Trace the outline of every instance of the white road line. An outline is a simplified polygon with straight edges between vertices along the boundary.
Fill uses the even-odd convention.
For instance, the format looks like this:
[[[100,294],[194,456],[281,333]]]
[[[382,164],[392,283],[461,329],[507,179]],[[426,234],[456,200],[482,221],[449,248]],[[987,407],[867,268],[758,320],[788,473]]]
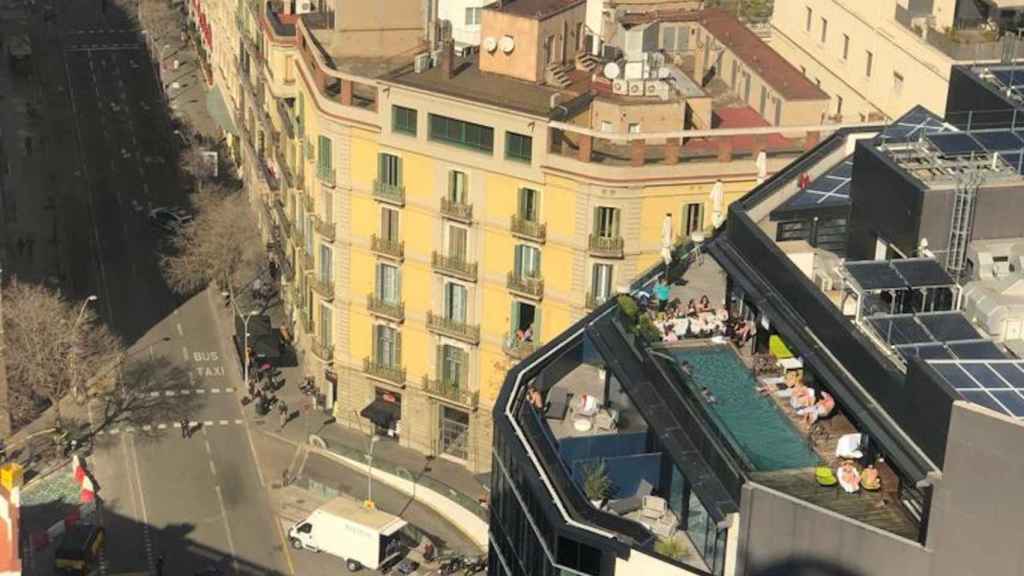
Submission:
[[[152,397],[157,397],[161,394],[157,391],[153,391],[155,392],[151,392],[150,395]]]
[[[117,429],[113,429],[106,432],[112,435],[114,435],[118,434],[120,431]],[[100,432],[101,434],[104,432]]]
[[[162,423],[157,425],[157,428],[162,430],[167,428],[167,424]]]
[[[165,395],[171,397],[175,396],[175,392],[171,390],[167,390],[169,391],[165,391]]]
[[[154,350],[153,346],[149,346],[148,351],[148,353],[151,361],[152,360],[154,359]]]
[[[142,426],[142,430],[147,431],[151,430],[152,428],[152,426],[147,424]]]
[[[134,448],[134,440],[130,439],[132,460],[141,509],[143,522],[144,540],[147,550],[147,555],[150,567],[153,567],[153,558],[149,530],[149,525],[148,512],[145,504],[144,495],[141,479],[141,475],[139,471],[137,455]]]
[[[217,475],[216,470],[215,464],[214,464],[213,460],[208,460],[210,470],[212,475],[215,476]]]
[[[187,347],[182,347],[183,357],[185,361],[188,361],[189,360],[188,351]]]
[[[210,392],[215,394],[220,393],[220,389],[218,388],[211,388]]]
[[[173,427],[176,428],[181,428],[181,423],[179,422],[175,422],[174,424],[173,422]]]
[[[203,394],[207,391],[203,389],[197,389],[194,391],[198,394]],[[191,376],[191,373],[190,374]]]
[[[228,520],[228,515],[224,503],[221,488],[219,485],[215,485],[215,487],[224,522],[228,543],[232,558],[232,565],[235,573],[238,574],[238,567],[237,556],[232,534]]]
[[[191,390],[187,389],[182,389],[184,390],[180,390],[178,393],[182,395],[189,395],[191,392]]]
[[[183,336],[183,332],[182,325],[179,323],[178,322],[176,326],[179,336]]]
[[[190,370],[188,373],[189,383],[190,385],[194,385],[194,375]]]
[[[241,419],[235,419],[234,422],[236,424],[242,424],[244,421]]]
[[[208,420],[203,423],[205,427],[206,426],[212,426],[214,425],[214,421],[210,420]]]
[[[221,426],[227,425],[230,423],[229,420],[220,420],[219,423]]]

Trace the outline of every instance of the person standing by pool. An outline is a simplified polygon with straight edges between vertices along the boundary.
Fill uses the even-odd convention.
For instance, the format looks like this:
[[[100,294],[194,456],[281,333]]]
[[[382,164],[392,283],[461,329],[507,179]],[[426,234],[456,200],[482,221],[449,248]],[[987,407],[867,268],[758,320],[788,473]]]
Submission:
[[[702,396],[709,405],[713,405],[718,403],[718,399],[714,395],[705,385],[701,391]]]
[[[670,288],[663,274],[658,279],[654,287],[654,294],[657,301],[659,312],[663,312],[665,309],[668,303],[670,295]]]

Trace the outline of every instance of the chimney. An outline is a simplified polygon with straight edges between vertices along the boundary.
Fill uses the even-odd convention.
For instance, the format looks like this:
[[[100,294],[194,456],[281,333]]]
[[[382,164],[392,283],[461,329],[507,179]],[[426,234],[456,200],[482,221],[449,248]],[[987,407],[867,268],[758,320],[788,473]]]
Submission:
[[[454,76],[454,42],[450,39],[445,41],[441,49],[440,62],[440,67],[445,78],[450,79]]]

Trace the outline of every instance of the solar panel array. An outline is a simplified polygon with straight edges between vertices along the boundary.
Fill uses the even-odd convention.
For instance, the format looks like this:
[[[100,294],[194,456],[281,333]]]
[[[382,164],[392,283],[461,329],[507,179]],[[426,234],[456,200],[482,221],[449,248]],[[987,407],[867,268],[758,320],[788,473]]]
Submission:
[[[883,315],[868,317],[867,321],[884,342],[892,346],[907,363],[913,358],[932,359],[1002,359],[1006,357],[1003,351],[990,340],[984,337],[961,312],[935,312],[915,314]]]
[[[1024,131],[1002,130],[992,130],[988,131],[957,132],[930,134],[924,138],[942,155],[947,157],[970,156],[986,156],[996,153],[1020,173],[1024,173],[1024,168],[1021,161],[1021,153],[1024,149]]]
[[[941,264],[931,258],[910,258],[912,259],[857,261],[845,263],[845,270],[864,291],[895,290],[948,286],[953,286],[955,282]]]
[[[880,137],[883,142],[896,142],[917,140],[921,137],[929,134],[945,132],[952,130],[943,119],[922,107],[917,106],[882,130]]]
[[[799,191],[785,202],[779,209],[783,210],[796,208],[803,209],[815,207],[823,207],[845,206],[849,205],[850,197],[849,195],[853,169],[853,160],[852,155],[847,157],[809,183],[807,187]]]
[[[928,362],[949,386],[966,400],[1016,418],[1024,418],[1024,361],[1007,359],[991,360],[934,360]]]

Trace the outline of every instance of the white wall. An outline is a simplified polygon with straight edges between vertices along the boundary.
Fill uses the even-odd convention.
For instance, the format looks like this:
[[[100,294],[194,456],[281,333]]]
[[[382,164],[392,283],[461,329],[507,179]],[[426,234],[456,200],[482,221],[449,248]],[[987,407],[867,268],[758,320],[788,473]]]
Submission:
[[[442,20],[447,20],[451,21],[453,39],[458,44],[480,45],[480,25],[466,25],[466,9],[471,7],[480,8],[493,2],[493,0],[439,0],[438,9],[438,17]]]

